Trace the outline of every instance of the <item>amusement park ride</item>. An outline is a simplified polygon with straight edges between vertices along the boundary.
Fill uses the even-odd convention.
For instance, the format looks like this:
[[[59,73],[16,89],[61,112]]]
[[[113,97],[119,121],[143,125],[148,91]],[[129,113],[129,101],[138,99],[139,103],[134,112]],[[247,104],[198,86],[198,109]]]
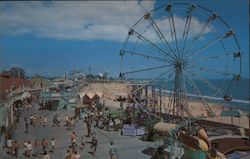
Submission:
[[[121,60],[121,66],[120,79],[142,77],[145,75],[150,78],[155,77],[146,83],[132,84],[128,85],[130,103],[134,103],[136,107],[151,116],[167,123],[172,123],[177,125],[176,129],[171,129],[169,135],[172,139],[172,144],[178,140],[178,135],[180,131],[185,130],[187,134],[195,135],[197,127],[189,127],[195,123],[214,116],[213,112],[208,101],[206,92],[203,91],[208,89],[211,93],[210,96],[221,98],[228,102],[232,101],[232,95],[229,93],[233,84],[237,83],[241,77],[241,67],[242,53],[235,34],[232,28],[224,21],[220,15],[206,8],[196,4],[184,3],[172,3],[161,6],[146,13],[129,29],[127,37],[120,52]],[[195,100],[199,102],[199,106],[206,110],[207,115],[192,115],[192,102],[193,98],[188,97],[190,93],[196,96]],[[147,102],[153,99],[160,102],[159,110],[153,109]],[[169,90],[168,100],[163,106],[162,88]],[[219,84],[214,84],[212,78],[229,80],[228,86],[224,83]],[[155,91],[154,83],[160,84],[162,87]],[[164,85],[166,80],[169,85]],[[151,99],[149,96],[149,91],[151,94]],[[149,86],[153,89],[148,90]]]

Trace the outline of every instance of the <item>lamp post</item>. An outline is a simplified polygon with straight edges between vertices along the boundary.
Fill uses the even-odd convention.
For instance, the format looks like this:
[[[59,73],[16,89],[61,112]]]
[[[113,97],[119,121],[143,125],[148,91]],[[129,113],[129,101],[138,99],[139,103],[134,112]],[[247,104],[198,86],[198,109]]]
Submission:
[[[1,159],[3,159],[3,151],[2,138],[2,134],[1,132],[0,141],[0,151],[1,157],[0,155]]]
[[[0,136],[0,158],[3,159],[3,146],[2,142],[3,130],[2,130],[1,131]],[[3,119],[2,114],[2,109],[0,112],[0,121],[1,123],[0,124],[1,128],[2,129],[2,120]]]

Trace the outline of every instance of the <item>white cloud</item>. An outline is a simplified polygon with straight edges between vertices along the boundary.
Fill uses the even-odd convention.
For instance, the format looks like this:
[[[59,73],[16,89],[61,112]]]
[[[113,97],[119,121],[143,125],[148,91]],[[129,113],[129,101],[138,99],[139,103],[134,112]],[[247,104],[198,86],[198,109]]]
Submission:
[[[15,35],[31,33],[39,37],[69,40],[73,39],[80,40],[105,40],[124,41],[127,35],[128,29],[144,15],[148,11],[154,8],[154,1],[140,1],[140,4],[136,1],[75,1],[71,2],[67,1],[47,2],[41,2],[36,1],[32,2],[0,2],[0,34],[11,34]],[[176,17],[175,19],[177,28],[178,30],[182,29],[185,23],[185,18]],[[202,24],[196,19],[191,22],[194,23],[194,28],[199,28]],[[163,31],[169,31],[168,24],[165,22],[159,25],[167,26]],[[196,29],[192,29],[193,33]]]
[[[0,2],[0,34],[20,34],[31,33],[37,36],[42,37],[61,39],[71,39],[86,40],[101,39],[121,41],[125,39],[129,28],[148,10],[152,9],[154,6],[154,1],[147,1],[139,3],[135,1],[86,1],[82,2],[78,1],[71,2],[61,1],[57,2]]]

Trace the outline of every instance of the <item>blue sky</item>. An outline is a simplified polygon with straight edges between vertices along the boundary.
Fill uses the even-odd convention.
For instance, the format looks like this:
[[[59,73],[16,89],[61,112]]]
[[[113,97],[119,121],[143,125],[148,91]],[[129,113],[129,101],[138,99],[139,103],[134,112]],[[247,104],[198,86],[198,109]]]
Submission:
[[[5,69],[17,65],[25,68],[27,73],[32,75],[37,73],[45,75],[55,74],[56,75],[63,75],[63,73],[73,69],[87,71],[90,66],[92,73],[96,73],[108,71],[111,76],[118,76],[120,65],[120,59],[119,52],[127,35],[129,28],[144,15],[145,12],[163,4],[171,2],[172,1],[163,1],[157,2],[151,1],[141,2],[131,1],[127,2],[122,1],[116,2],[112,1],[100,2],[96,1],[92,2],[82,1],[66,2],[62,1],[60,2],[0,2],[0,57],[1,69]],[[195,3],[210,9],[217,13],[233,28],[239,42],[241,49],[244,54],[243,63],[243,77],[249,77],[249,11],[248,0],[205,0],[201,1],[187,1]],[[140,65],[147,65],[146,62]]]

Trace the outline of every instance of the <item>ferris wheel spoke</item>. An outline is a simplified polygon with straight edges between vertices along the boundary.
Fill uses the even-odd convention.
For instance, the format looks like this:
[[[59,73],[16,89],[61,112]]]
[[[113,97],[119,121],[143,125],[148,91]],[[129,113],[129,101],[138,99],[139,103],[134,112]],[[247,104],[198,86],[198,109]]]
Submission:
[[[136,55],[144,58],[149,59],[157,60],[161,62],[165,62],[169,60],[163,58],[149,55],[142,53],[134,52],[126,50],[120,50],[124,52],[124,54],[127,53],[131,55]]]
[[[195,72],[199,71],[205,73],[203,72],[208,72],[220,75],[228,78],[232,78],[236,80],[239,80],[241,78],[241,74],[239,73],[230,73],[228,69],[227,68],[224,70],[213,69],[206,67],[201,67],[197,64],[189,64],[187,68],[186,67],[185,71],[190,72],[191,72],[191,69],[189,68],[192,68],[192,72],[194,72],[195,70]]]
[[[205,79],[197,78],[201,80],[199,81],[201,81],[206,85],[207,85],[208,88],[215,92],[215,93],[212,95],[216,97],[220,97],[220,98],[225,95],[225,92],[217,87],[218,86],[213,85],[212,83]]]
[[[219,41],[230,36],[234,34],[231,30],[230,31],[220,36],[219,36],[215,39],[209,42],[200,48],[189,55],[188,56],[187,58],[190,59],[194,56],[195,56],[201,52],[205,50],[215,44]]]
[[[171,110],[173,106],[172,104],[174,100],[173,97],[174,95],[173,94],[174,90],[173,92],[174,88],[174,81],[172,84],[172,87],[171,87],[168,101],[167,108],[165,106],[165,109],[169,115],[171,112]],[[169,81],[171,81],[175,80],[173,79],[171,80]]]
[[[138,44],[141,39],[141,38],[137,36],[136,44],[134,46],[132,50],[134,51],[136,48]],[[147,32],[150,27],[152,27],[152,24],[151,24],[147,26],[146,27],[141,34],[142,35]],[[130,31],[128,35],[129,37],[130,35]]]
[[[202,37],[205,32],[207,27],[209,27],[209,25],[219,16],[215,13],[212,13],[212,15],[210,15],[206,22],[202,27],[200,31],[197,35],[198,36],[193,37],[193,41],[197,41],[200,37]]]
[[[225,95],[225,92],[216,86],[206,79],[201,77],[196,74],[189,72],[190,76],[191,74],[193,78],[194,77],[200,81],[204,83],[204,85],[205,85],[210,89],[213,91],[215,91],[214,95],[212,96],[217,96],[218,94],[222,95],[218,97],[223,97],[221,96]]]
[[[222,54],[218,55],[215,55],[202,58],[199,58],[192,61],[195,62],[199,62],[204,61],[213,60],[221,58],[224,58],[226,56],[224,55],[220,55]]]
[[[124,75],[129,74],[141,72],[153,70],[160,69],[171,66],[173,65],[164,65],[162,66],[152,67],[141,69],[130,71],[125,72],[123,73]]]
[[[240,62],[239,64],[240,66],[240,73],[238,74],[241,74],[242,70],[242,53],[237,39],[234,33],[233,36],[233,37],[236,43],[237,47],[239,51],[234,53],[234,59],[237,58],[239,58]],[[225,51],[225,47],[222,41],[221,43]]]
[[[186,50],[186,51],[191,50],[192,50],[195,45],[195,44],[197,41],[199,39],[203,36],[206,30],[206,28],[208,28],[213,29],[208,26],[219,16],[215,13],[212,13],[211,17],[210,15],[209,17],[202,27],[201,28],[201,29],[196,36],[193,36],[192,39],[193,39],[192,42]]]
[[[196,6],[192,4],[188,10],[187,13],[186,20],[183,32],[182,38],[180,44],[182,47],[180,51],[181,53],[181,58],[183,57],[183,53],[185,49],[186,45],[186,41],[188,36],[191,22],[192,18],[192,13],[195,7]],[[184,43],[183,41],[184,39]],[[183,46],[182,44],[183,42]]]
[[[205,67],[196,67],[198,68],[193,68],[194,70],[203,71],[214,73],[224,76],[234,76],[234,74],[230,74],[228,71],[222,70],[212,69]]]
[[[172,56],[173,59],[177,58],[177,57],[174,51],[171,47],[169,43],[161,31],[153,18],[150,13],[146,13],[148,14],[145,14],[144,18],[147,20],[149,20],[149,23],[151,21],[153,27],[157,35],[162,42],[166,48],[166,49],[170,49],[170,50],[174,56],[174,57]],[[169,56],[171,56],[170,54]]]
[[[132,92],[130,94],[132,95],[137,92],[139,91],[148,85],[156,80],[160,79],[162,77],[168,73],[169,73],[171,69],[168,70],[162,73],[157,77],[151,80],[140,87],[136,89]]]
[[[171,35],[171,40],[174,41],[174,36],[173,29],[171,23],[171,21],[169,13],[168,14],[168,19],[169,27]]]
[[[192,61],[192,62],[196,63],[194,62],[197,62],[212,60],[219,59],[227,57],[235,58],[233,59],[240,58],[242,56],[240,51],[235,51],[237,52],[224,54],[223,53],[215,55],[209,56],[202,58],[198,58]]]
[[[165,57],[169,57],[173,60],[174,60],[171,55],[170,57],[169,54],[165,51],[160,48],[154,43],[149,40],[145,37],[134,30],[132,30],[134,29],[130,30],[130,34],[132,35],[134,33],[138,38],[142,40],[147,44],[152,47],[158,50],[157,52],[161,54]]]
[[[126,39],[123,44],[123,48],[122,46],[123,50],[127,45],[129,39],[129,35],[127,35]]]
[[[144,17],[143,15],[133,26],[133,29]]]
[[[171,25],[172,25],[173,32],[175,41],[176,48],[178,56],[179,57],[180,57],[178,44],[176,31],[173,15],[172,8],[173,4],[169,4],[166,8],[166,10],[170,16],[170,22],[172,22],[168,24]]]
[[[211,108],[209,106],[209,104],[208,104],[200,90],[198,88],[195,82],[190,78],[188,77],[190,76],[186,76],[189,84],[193,90],[193,91],[197,96],[199,100],[203,105],[208,113],[211,114],[212,112]]]

